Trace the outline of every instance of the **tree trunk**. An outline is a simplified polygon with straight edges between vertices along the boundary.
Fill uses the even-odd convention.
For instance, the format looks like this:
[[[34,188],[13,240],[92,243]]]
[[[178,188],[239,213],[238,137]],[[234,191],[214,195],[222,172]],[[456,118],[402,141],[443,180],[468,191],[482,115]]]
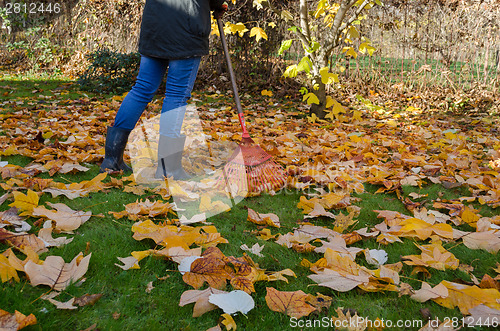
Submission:
[[[313,90],[312,92],[318,97],[319,103],[320,104],[311,104],[310,111],[310,115],[315,114],[318,118],[322,119],[326,118],[325,117],[328,113],[325,111],[326,107],[326,87],[323,83],[321,79],[321,77],[315,77],[314,81],[313,79],[313,84],[317,84],[319,88],[317,89],[319,90]]]

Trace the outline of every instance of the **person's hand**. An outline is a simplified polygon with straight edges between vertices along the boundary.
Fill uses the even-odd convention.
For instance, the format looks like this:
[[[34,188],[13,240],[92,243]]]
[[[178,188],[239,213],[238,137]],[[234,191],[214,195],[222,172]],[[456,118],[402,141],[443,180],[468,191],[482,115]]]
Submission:
[[[215,19],[221,19],[223,16],[228,10],[228,6],[227,4],[223,4],[220,8],[218,8],[213,11],[213,15]]]

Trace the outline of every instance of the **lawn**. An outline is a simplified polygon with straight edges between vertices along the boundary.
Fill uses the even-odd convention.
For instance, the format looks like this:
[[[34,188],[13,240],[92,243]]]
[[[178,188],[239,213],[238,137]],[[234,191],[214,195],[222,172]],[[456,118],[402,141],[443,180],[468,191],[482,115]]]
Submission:
[[[287,170],[288,184],[284,190],[244,198],[225,212],[216,211],[207,220],[227,242],[216,245],[226,257],[240,258],[245,254],[269,274],[289,269],[297,276],[285,276],[285,280],[254,281],[251,295],[256,307],[244,315],[238,312],[233,318],[239,330],[262,330],[313,329],[321,319],[339,318],[339,312],[358,316],[374,321],[378,319],[397,329],[419,329],[429,320],[444,322],[456,327],[480,305],[496,311],[488,322],[492,327],[498,322],[500,278],[498,266],[500,185],[498,163],[500,145],[495,117],[472,118],[385,109],[374,111],[352,100],[352,107],[326,121],[309,118],[300,102],[246,94],[242,97],[251,135]],[[162,227],[179,225],[179,215],[171,211],[152,216],[129,213],[120,218],[115,214],[127,210],[126,205],[148,201],[166,204],[173,201],[170,192],[158,186],[144,185],[120,173],[98,178],[107,124],[111,124],[123,96],[101,95],[82,92],[74,82],[64,77],[24,77],[3,74],[0,78],[0,173],[0,212],[9,211],[12,205],[22,206],[16,212],[31,227],[27,232],[37,235],[43,226],[53,227],[53,236],[73,238],[72,242],[60,247],[52,247],[38,256],[42,262],[49,256],[61,256],[67,264],[80,253],[91,256],[88,268],[83,277],[63,290],[55,300],[63,302],[89,294],[103,295],[95,302],[72,310],[60,309],[41,297],[54,291],[47,285],[32,286],[25,272],[17,269],[18,282],[6,274],[8,259],[0,260],[1,289],[0,309],[11,313],[33,314],[38,322],[25,329],[98,330],[139,329],[206,330],[225,321],[219,308],[193,318],[193,303],[179,307],[181,294],[194,288],[187,284],[173,259],[148,256],[139,261],[139,269],[122,270],[118,258],[130,257],[132,253],[169,246],[168,240],[161,244],[149,239],[135,240],[133,226],[149,220]],[[231,97],[225,93],[195,91],[193,95],[204,133],[213,145],[217,140],[239,142],[240,135]],[[331,305],[298,319],[270,309],[266,299],[268,288],[331,297]],[[31,191],[39,198],[34,207],[52,208],[57,203],[93,216],[69,234],[59,231],[57,221],[47,225],[48,218],[19,203]],[[369,270],[371,279],[343,292],[336,286],[321,286],[308,276],[343,267],[346,262],[355,268],[346,277]],[[336,250],[317,251],[329,237],[292,236],[294,230],[304,226],[314,226],[315,231],[322,229],[336,230],[350,248],[360,248],[353,260],[341,260]],[[25,242],[17,245],[13,237],[22,237],[9,222],[7,214],[0,214],[0,256],[7,257],[9,249],[21,260],[30,261]],[[468,290],[447,288],[450,294],[420,302],[414,298],[423,285],[459,284]],[[426,260],[427,264],[413,265],[409,256],[421,256],[421,246],[436,244],[447,257]],[[280,227],[254,224],[248,220],[249,208],[261,214],[272,213],[279,217]],[[377,249],[387,253],[386,269],[369,263],[364,251]],[[201,156],[189,149],[191,163],[185,164],[188,171],[200,173]],[[152,119],[162,104],[158,98],[148,108],[143,117]],[[251,246],[263,244],[262,257],[242,250],[241,245]],[[465,239],[487,233],[489,241],[471,243]],[[67,193],[56,196],[46,189],[61,188],[64,183]],[[412,321],[416,324],[396,327],[397,320]],[[261,239],[265,228],[275,237]],[[398,212],[400,216],[392,218],[382,211]],[[317,215],[312,210],[321,206],[323,210]],[[226,291],[234,290],[228,279]],[[204,251],[212,244],[203,243]],[[325,264],[315,264],[326,257]],[[192,228],[206,225],[197,223]]]

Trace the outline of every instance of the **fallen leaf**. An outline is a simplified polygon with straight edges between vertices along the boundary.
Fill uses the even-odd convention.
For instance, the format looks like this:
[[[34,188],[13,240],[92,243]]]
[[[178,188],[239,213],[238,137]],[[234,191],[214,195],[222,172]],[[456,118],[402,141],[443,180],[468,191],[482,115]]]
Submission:
[[[74,305],[76,305],[80,307],[93,305],[102,298],[103,294],[86,294],[82,296],[75,298],[74,303]]]
[[[380,266],[385,264],[386,263],[388,259],[388,255],[386,251],[384,250],[370,249],[366,249],[364,250],[363,250],[366,259],[368,263],[376,266]]]
[[[239,290],[234,290],[228,293],[216,294],[210,294],[209,298],[209,302],[217,306],[222,309],[224,313],[232,315],[238,313],[236,312],[241,312],[242,314],[246,314],[254,308],[255,304],[253,298],[247,293],[243,291]]]
[[[2,254],[0,254],[0,278],[2,282],[3,283],[4,283],[12,279],[13,279],[17,282],[21,281],[20,280],[18,275],[17,274],[17,269],[12,266],[7,258],[7,257]]]
[[[224,318],[221,323],[226,327],[226,330],[236,330],[237,328],[237,326],[234,320],[230,314],[223,314],[222,317],[224,317]]]
[[[485,232],[473,232],[469,233],[462,237],[463,242],[465,246],[471,249],[483,249],[495,255],[500,249],[500,239],[497,234],[493,231],[487,231]]]
[[[328,296],[319,293],[318,292],[316,296],[310,294],[308,295],[307,296],[306,302],[312,306],[318,311],[321,312],[324,308],[327,312],[332,304],[333,298]]]
[[[72,242],[74,238],[69,238],[63,237],[53,238],[52,235],[53,228],[43,228],[39,230],[38,234],[38,238],[40,239],[45,243],[46,247],[59,247],[63,246]]]
[[[53,204],[49,202],[47,204],[58,211],[49,210],[42,206],[34,208],[32,212],[33,216],[42,216],[47,218],[50,220],[55,222],[55,229],[61,231],[70,233],[74,230],[78,229],[84,223],[89,220],[92,215],[92,212],[75,211],[66,205],[61,203]]]
[[[441,298],[445,298],[449,295],[447,287],[440,283],[433,288],[428,284],[428,283],[424,282],[422,284],[422,288],[414,293],[411,297],[413,299],[420,302],[425,302],[431,299]]]
[[[342,307],[338,307],[335,311],[338,317],[332,316],[332,321],[333,325],[348,326],[344,328],[350,331],[362,331],[367,329],[368,319],[359,317],[356,312],[351,313],[352,309],[345,309]]]
[[[250,208],[246,208],[248,209],[248,213],[247,220],[258,225],[267,225],[280,228],[280,222],[278,216],[272,213],[264,214],[259,213],[255,211]]]
[[[500,292],[495,289],[482,289],[476,286],[470,286],[447,281],[443,281],[439,284],[443,284],[448,289],[449,295],[445,298],[436,298],[432,300],[445,307],[453,309],[457,306],[462,314],[468,314],[470,309],[482,304],[494,309],[500,309]]]
[[[500,320],[500,309],[494,309],[483,304],[481,304],[468,310],[471,315],[464,318],[465,325],[467,325],[467,327],[471,327],[475,326],[484,327],[488,326],[491,327],[497,327]]]
[[[0,330],[4,330],[9,331],[14,330],[18,330],[22,329],[27,326],[31,325],[35,325],[37,322],[36,317],[32,314],[26,316],[16,310],[14,314],[11,314],[4,310],[0,309]]]
[[[18,191],[14,191],[13,193],[14,197],[14,202],[10,204],[9,205],[9,206],[18,208],[19,210],[27,213],[27,215],[30,215],[34,208],[38,207],[39,199],[37,193],[29,189],[26,195]]]
[[[116,263],[114,264],[124,270],[135,269],[139,269],[138,261],[134,256],[130,256],[125,258],[117,257],[123,264],[124,265],[120,265]]]
[[[458,268],[459,264],[459,260],[450,252],[445,249],[441,244],[441,242],[437,241],[430,245],[425,245],[421,246],[417,245],[418,248],[422,250],[422,255],[410,255],[402,257],[405,264],[412,265],[416,265],[420,266],[431,267],[435,269],[445,271],[445,269],[450,269],[454,270]]]
[[[197,290],[206,282],[213,288],[221,289],[225,287],[228,280],[233,272],[232,268],[227,265],[226,258],[218,248],[214,247],[211,247],[203,252],[201,258],[195,260],[191,263],[190,270],[183,275],[183,281],[189,285],[193,286]]]
[[[240,248],[245,251],[247,251],[260,257],[265,257],[261,253],[265,245],[260,246],[258,243],[256,243],[250,248],[245,244],[241,245]]]
[[[154,288],[153,283],[152,281],[148,283],[145,291],[147,292],[145,293],[151,293],[151,292],[155,287]]]
[[[272,311],[280,312],[287,315],[291,317],[299,318],[307,316],[311,313],[317,309],[305,301],[309,298],[307,294],[300,290],[299,291],[289,292],[279,291],[270,287],[266,288],[267,293],[265,299],[268,306]]]
[[[209,287],[203,291],[199,290],[190,290],[186,291],[182,294],[180,299],[179,306],[184,306],[191,303],[195,303],[193,310],[193,317],[198,317],[209,311],[213,310],[217,308],[217,306],[209,302],[209,296],[212,294],[222,294],[227,292]]]
[[[62,291],[72,283],[78,280],[86,273],[92,253],[83,258],[83,253],[81,253],[69,263],[64,262],[63,258],[56,256],[48,256],[42,265],[36,264],[31,261],[28,261],[25,266],[25,271],[30,280],[32,286],[43,285],[47,285],[57,291]]]

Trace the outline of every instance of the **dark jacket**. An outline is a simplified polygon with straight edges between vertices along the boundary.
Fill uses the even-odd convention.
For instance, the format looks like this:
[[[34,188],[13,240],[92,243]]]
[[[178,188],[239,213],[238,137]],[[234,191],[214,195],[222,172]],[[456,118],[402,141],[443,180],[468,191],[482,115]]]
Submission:
[[[209,53],[209,36],[211,29],[211,15],[210,11],[219,8],[225,0],[146,0],[142,19],[139,43],[139,53],[142,55],[165,59],[179,59],[205,55]]]

